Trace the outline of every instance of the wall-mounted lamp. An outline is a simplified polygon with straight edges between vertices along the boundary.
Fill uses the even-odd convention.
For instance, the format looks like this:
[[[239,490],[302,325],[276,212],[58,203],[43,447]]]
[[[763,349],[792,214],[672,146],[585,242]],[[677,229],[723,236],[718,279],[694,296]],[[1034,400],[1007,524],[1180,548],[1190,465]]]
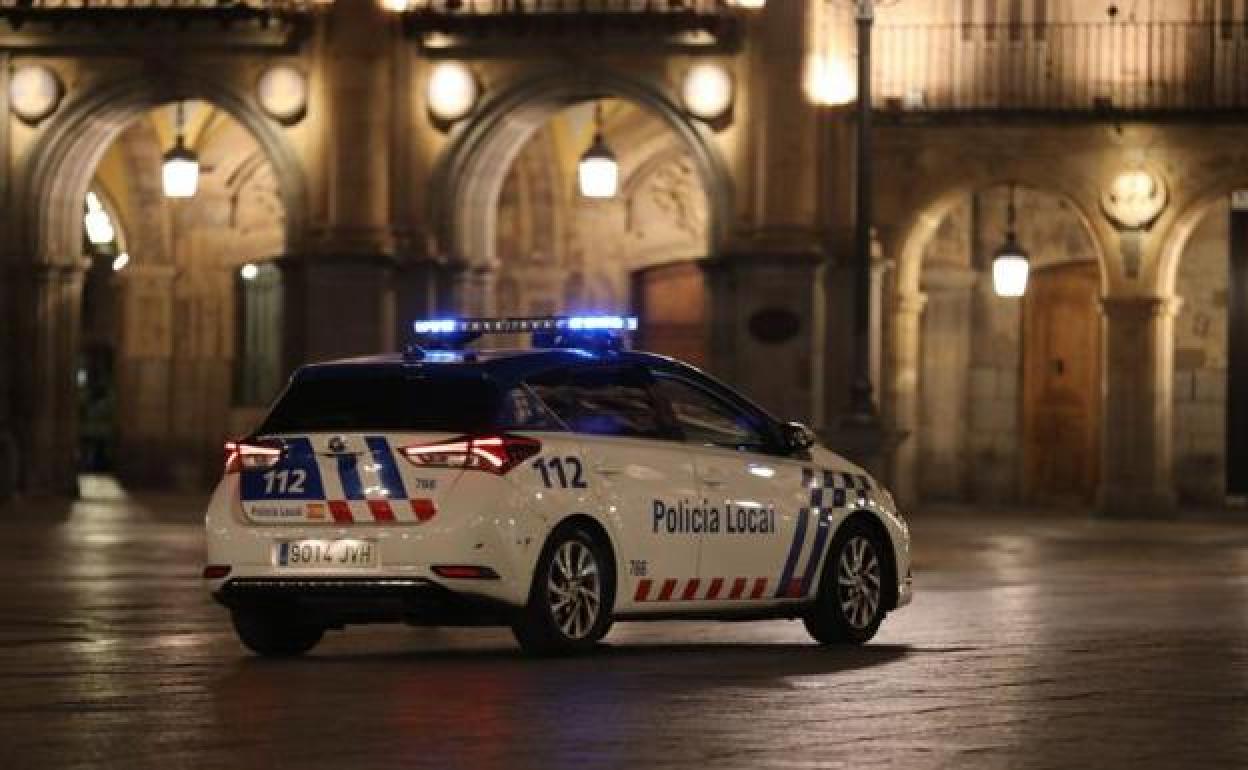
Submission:
[[[1016,232],[1015,188],[1012,184],[1009,191],[1009,199],[1007,207],[1007,227],[1005,241],[997,252],[993,262],[993,276],[994,290],[998,296],[1015,298],[1025,295],[1029,274],[1029,257],[1018,241]]]
[[[617,160],[605,141],[603,134],[602,102],[596,102],[594,111],[595,129],[594,137],[589,147],[581,157],[578,167],[578,182],[581,195],[588,198],[603,199],[613,198],[617,193],[619,185],[619,168]]]

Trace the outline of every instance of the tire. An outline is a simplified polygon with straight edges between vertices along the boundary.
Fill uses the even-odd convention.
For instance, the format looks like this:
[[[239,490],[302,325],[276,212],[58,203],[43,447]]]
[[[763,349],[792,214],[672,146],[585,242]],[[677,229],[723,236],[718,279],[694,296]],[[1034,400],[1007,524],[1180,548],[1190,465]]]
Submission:
[[[236,610],[232,611],[232,619],[237,636],[245,647],[262,657],[294,657],[304,654],[316,646],[323,636],[324,628],[301,620],[292,611],[272,610]]]
[[[548,540],[538,561],[527,604],[512,623],[513,634],[523,650],[530,655],[541,656],[568,655],[590,651],[610,630],[614,593],[613,561],[608,546],[586,527],[574,523],[557,528]]]
[[[887,612],[884,608],[884,581],[888,575],[885,562],[886,545],[874,530],[860,522],[848,521],[840,530],[829,548],[815,603],[803,618],[806,629],[819,643],[826,645],[842,644],[859,645],[866,643],[876,634]]]

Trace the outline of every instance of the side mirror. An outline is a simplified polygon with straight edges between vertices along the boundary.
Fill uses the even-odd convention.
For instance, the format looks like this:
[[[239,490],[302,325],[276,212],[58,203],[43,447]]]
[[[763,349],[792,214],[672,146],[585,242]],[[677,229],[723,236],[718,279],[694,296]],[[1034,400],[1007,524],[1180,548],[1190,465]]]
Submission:
[[[784,442],[787,448],[793,451],[804,451],[816,445],[817,438],[813,431],[805,425],[799,422],[790,422],[782,425],[782,431]]]

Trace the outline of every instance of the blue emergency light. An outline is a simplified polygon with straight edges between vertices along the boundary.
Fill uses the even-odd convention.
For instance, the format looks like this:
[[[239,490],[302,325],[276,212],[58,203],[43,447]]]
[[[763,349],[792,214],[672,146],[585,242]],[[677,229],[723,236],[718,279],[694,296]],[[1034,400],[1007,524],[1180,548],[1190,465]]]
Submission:
[[[412,325],[416,344],[408,350],[407,356],[421,361],[429,350],[459,350],[485,334],[529,333],[534,348],[576,348],[600,351],[612,351],[624,348],[625,334],[638,330],[638,318],[630,316],[608,315],[589,316],[563,316],[508,318],[430,319],[415,320]]]

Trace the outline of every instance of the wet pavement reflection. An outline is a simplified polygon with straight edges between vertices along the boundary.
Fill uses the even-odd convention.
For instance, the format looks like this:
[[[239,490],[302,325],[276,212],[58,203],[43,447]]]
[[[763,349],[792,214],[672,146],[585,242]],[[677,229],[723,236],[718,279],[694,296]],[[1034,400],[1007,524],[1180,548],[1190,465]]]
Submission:
[[[521,657],[506,631],[364,627],[333,634],[305,660],[267,661],[249,657],[233,639],[225,614],[200,591],[201,544],[198,499],[127,496],[98,479],[75,504],[26,504],[0,512],[4,554],[0,563],[0,768],[634,767],[1248,767],[1248,521],[1112,522],[1055,514],[916,517],[918,598],[913,606],[889,618],[876,642],[862,649],[820,649],[796,622],[618,625],[598,656],[540,662]]]

